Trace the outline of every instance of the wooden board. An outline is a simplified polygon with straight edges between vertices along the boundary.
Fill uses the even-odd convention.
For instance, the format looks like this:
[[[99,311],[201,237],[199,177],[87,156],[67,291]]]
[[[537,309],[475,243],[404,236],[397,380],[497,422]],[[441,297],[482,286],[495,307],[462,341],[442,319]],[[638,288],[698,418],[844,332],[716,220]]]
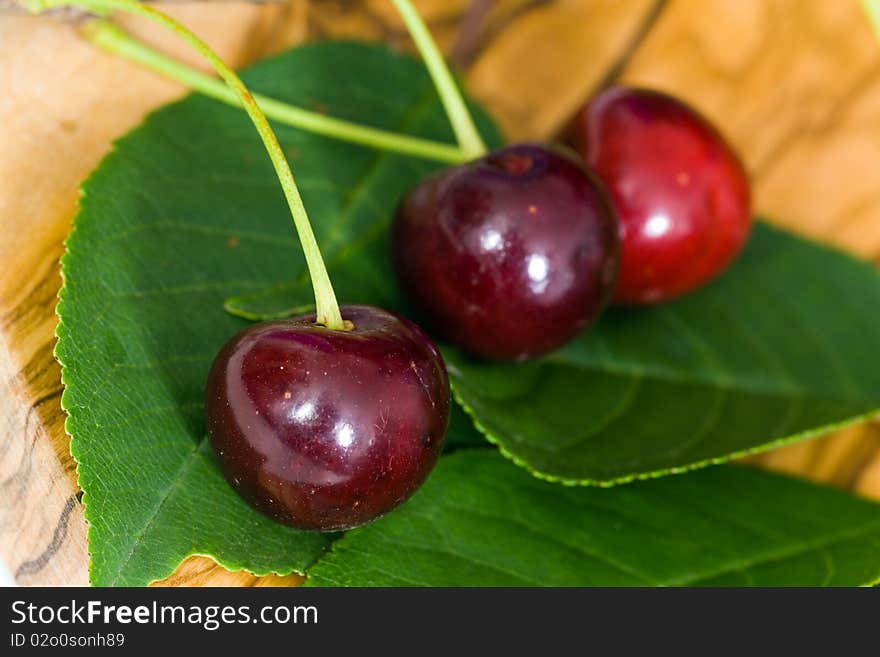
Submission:
[[[683,96],[719,124],[743,154],[754,180],[757,211],[790,229],[837,245],[880,264],[880,84],[880,51],[856,2],[775,0],[425,0],[418,2],[440,43],[461,69],[471,92],[493,112],[511,139],[539,139],[553,135],[593,89],[617,80],[658,87]],[[68,22],[8,15],[0,17],[0,250],[0,501],[0,551],[20,584],[85,584],[87,580],[86,530],[60,404],[60,371],[53,357],[56,295],[60,284],[58,262],[76,205],[78,184],[106,153],[112,140],[126,133],[150,110],[185,93],[181,87],[91,48]],[[259,7],[242,3],[171,5],[167,9],[193,28],[237,66],[308,39],[343,37],[381,39],[403,48],[410,44],[388,1],[349,2],[293,0]],[[858,426],[824,439],[801,443],[752,459],[761,465],[829,482],[880,500],[880,424]],[[206,558],[192,557],[163,583],[170,585],[285,585],[299,580],[226,572]],[[148,41],[194,64],[199,62],[185,47],[142,22],[124,19],[126,25]]]

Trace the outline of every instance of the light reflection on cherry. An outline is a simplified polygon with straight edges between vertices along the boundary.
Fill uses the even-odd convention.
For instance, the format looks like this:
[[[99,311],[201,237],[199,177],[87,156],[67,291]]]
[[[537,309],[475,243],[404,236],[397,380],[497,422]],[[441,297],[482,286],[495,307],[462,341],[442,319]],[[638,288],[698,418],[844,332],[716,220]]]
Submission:
[[[498,360],[521,360],[538,356],[564,344],[596,319],[613,291],[619,256],[618,230],[614,213],[601,183],[568,155],[534,144],[519,144],[502,148],[474,161],[445,170],[421,182],[400,202],[392,228],[392,249],[397,278],[404,292],[428,327],[443,338],[474,355]]]
[[[676,98],[654,91],[615,86],[596,95],[574,119],[570,142],[607,185],[619,217],[622,243],[621,265],[613,301],[625,304],[655,303],[674,298],[702,286],[722,272],[742,249],[751,227],[750,190],[747,175],[737,156],[721,135],[706,119]]]
[[[339,530],[360,525],[379,517],[407,499],[426,478],[440,454],[448,422],[450,399],[445,365],[430,339],[415,324],[381,309],[364,306],[342,306],[343,317],[355,323],[353,331],[333,331],[314,324],[314,316],[257,324],[234,336],[216,357],[207,385],[208,432],[224,473],[237,492],[257,509],[276,520],[302,529]]]

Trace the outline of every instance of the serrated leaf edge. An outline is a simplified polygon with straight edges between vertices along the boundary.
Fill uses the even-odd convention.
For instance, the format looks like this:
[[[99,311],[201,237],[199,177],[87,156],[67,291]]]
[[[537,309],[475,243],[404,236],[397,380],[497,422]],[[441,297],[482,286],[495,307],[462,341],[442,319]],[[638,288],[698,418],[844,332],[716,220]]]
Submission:
[[[83,210],[83,201],[89,194],[89,189],[97,172],[101,171],[107,160],[117,154],[119,142],[142,129],[154,114],[167,108],[165,104],[146,114],[140,123],[112,142],[108,151],[80,185],[76,204],[77,208],[71,223],[71,228],[63,243],[64,251],[59,259],[60,269],[61,285],[56,296],[55,314],[57,319],[54,335],[56,341],[53,350],[53,356],[59,364],[61,372],[60,378],[63,390],[60,400],[61,409],[65,413],[64,430],[68,438],[69,452],[76,464],[75,475],[77,486],[82,493],[80,501],[87,526],[87,553],[89,560],[89,581],[92,586],[96,586],[94,574],[94,562],[91,550],[93,528],[89,511],[89,495],[86,488],[82,484],[83,475],[77,455],[77,447],[78,439],[71,429],[72,416],[65,399],[68,388],[68,366],[65,362],[65,350],[67,349],[66,324],[63,318],[63,307],[66,301],[67,285],[66,271],[71,253],[71,241],[75,242],[77,238],[77,225]],[[246,568],[236,561],[223,559],[216,556],[193,551],[188,553],[171,569],[161,576],[148,581],[146,585],[153,584],[173,574],[182,563],[193,556],[202,556],[210,559],[225,569],[234,572],[245,571],[259,577],[270,575],[286,576],[294,573],[305,577],[306,569],[253,570]]]
[[[567,486],[590,486],[606,488],[638,481],[660,478],[664,476],[681,474],[706,467],[727,463],[733,460],[765,452],[792,443],[813,438],[872,419],[880,413],[880,407],[863,414],[844,419],[839,422],[821,426],[798,433],[774,439],[768,442],[724,455],[698,461],[675,467],[633,473],[605,479],[583,478],[568,478],[545,472],[533,466],[509,449],[502,440],[480,421],[475,411],[464,399],[457,389],[455,383],[451,380],[450,387],[457,403],[462,407],[477,429],[489,442],[497,447],[503,456],[525,470],[538,479]]]

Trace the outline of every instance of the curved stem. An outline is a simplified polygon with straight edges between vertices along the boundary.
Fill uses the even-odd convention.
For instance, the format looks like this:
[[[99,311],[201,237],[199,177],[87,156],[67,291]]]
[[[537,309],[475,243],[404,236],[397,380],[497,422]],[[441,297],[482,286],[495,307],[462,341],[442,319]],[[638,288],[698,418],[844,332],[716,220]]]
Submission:
[[[220,76],[236,93],[257,130],[269,155],[284,191],[306,259],[316,299],[317,322],[335,330],[345,330],[350,327],[343,322],[332,286],[298,189],[281,147],[267,120],[247,88],[234,71],[200,39],[192,32],[162,12],[133,0],[27,0],[29,8],[34,11],[63,6],[76,6],[88,9],[117,9],[143,16],[175,32],[194,47],[214,68]]]
[[[487,149],[475,125],[460,91],[426,25],[409,0],[392,0],[401,16],[426,65],[433,80],[457,138],[459,145],[469,159],[477,158],[485,154]]]
[[[467,159],[461,149],[455,146],[360,125],[313,112],[255,93],[252,95],[266,116],[276,121],[320,135],[364,146],[445,163],[459,164]],[[86,37],[95,45],[109,52],[124,57],[173,79],[206,96],[236,107],[241,106],[237,94],[222,82],[154,50],[107,20],[96,20],[85,24],[84,31]]]

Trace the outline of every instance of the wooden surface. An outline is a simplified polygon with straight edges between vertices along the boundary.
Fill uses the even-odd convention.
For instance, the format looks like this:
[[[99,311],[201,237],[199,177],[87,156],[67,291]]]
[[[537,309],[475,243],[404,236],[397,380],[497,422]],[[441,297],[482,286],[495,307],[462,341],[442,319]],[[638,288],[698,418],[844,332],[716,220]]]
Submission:
[[[511,139],[545,138],[555,133],[577,106],[596,88],[616,81],[655,86],[682,96],[716,121],[740,150],[753,176],[757,212],[800,233],[833,243],[880,265],[880,52],[856,3],[833,0],[474,0],[426,0],[418,2],[439,41],[462,71],[471,92],[494,113]],[[55,300],[60,283],[58,262],[75,208],[78,184],[107,152],[110,142],[138,123],[147,111],[185,93],[181,87],[89,47],[71,25],[42,18],[0,16],[0,212],[0,514],[0,552],[20,584],[84,584],[88,581],[85,526],[60,405],[60,371],[52,356]],[[292,2],[258,7],[245,4],[173,5],[170,9],[237,66],[305,40],[355,36],[410,47],[388,0]],[[832,483],[880,500],[880,425],[873,422],[818,440],[801,443],[752,459],[762,465]],[[172,585],[286,585],[299,580],[225,572],[208,559],[192,556],[164,583]],[[122,21],[152,43],[194,64],[198,60],[176,41],[137,21]]]

